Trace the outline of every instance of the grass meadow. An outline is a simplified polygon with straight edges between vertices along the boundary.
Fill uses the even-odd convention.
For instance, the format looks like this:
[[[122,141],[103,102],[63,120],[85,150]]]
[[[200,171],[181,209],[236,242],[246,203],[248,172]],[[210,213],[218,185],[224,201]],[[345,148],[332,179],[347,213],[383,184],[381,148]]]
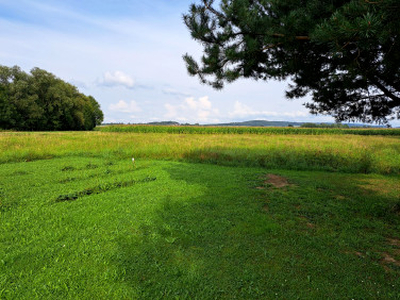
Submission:
[[[92,132],[0,132],[0,299],[251,299],[400,299],[400,137],[396,135],[320,134],[217,133],[119,132],[96,131]]]

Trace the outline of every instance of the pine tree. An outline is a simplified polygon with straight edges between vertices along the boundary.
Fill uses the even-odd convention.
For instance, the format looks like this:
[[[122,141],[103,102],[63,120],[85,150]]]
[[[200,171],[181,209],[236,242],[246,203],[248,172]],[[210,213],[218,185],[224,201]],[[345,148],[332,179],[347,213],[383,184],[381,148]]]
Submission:
[[[337,121],[356,121],[386,123],[392,119],[400,117],[400,1],[394,0],[221,0],[217,9],[214,0],[202,0],[200,4],[192,4],[189,13],[183,16],[185,23],[194,39],[200,42],[205,49],[199,65],[189,54],[183,56],[190,75],[199,77],[202,83],[210,84],[217,89],[242,77],[268,81],[270,79],[290,79],[292,83],[286,93],[287,98],[299,98],[311,93],[313,102],[304,104],[315,114],[328,114],[334,116]]]

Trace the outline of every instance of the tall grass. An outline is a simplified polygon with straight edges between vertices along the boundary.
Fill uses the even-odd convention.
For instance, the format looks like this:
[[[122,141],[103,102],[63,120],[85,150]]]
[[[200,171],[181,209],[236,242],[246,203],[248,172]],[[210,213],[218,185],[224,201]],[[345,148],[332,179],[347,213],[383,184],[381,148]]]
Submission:
[[[274,135],[236,134],[183,134],[147,133],[85,132],[24,133],[23,133],[0,133],[0,163],[27,161],[67,156],[75,156],[113,158],[157,159],[212,163],[225,165],[260,166],[268,168],[280,168],[296,170],[321,170],[360,173],[400,174],[400,138],[395,136],[321,135]]]

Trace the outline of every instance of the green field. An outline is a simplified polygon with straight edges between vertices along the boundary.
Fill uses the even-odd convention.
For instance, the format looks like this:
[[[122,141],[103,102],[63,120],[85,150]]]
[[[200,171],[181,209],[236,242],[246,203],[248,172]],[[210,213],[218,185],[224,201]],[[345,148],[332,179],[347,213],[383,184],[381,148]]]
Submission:
[[[0,132],[0,299],[236,299],[400,299],[400,137],[396,135],[365,135],[322,132],[318,134],[247,133],[111,132],[42,132],[36,133]]]
[[[387,136],[400,136],[400,129],[364,128],[351,128],[347,129],[335,128],[305,128],[283,127],[258,127],[212,126],[173,126],[151,125],[111,125],[107,126],[100,126],[94,130],[105,132],[156,133],[194,134],[262,134],[279,135],[283,134],[300,135],[364,135],[368,136],[372,135]]]

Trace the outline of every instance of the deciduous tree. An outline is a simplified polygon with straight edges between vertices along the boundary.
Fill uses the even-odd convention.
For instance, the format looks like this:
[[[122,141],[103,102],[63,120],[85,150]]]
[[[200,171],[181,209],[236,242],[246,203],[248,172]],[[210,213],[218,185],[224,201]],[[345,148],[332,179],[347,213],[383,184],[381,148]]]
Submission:
[[[0,128],[5,129],[28,130],[90,130],[101,123],[103,119],[103,114],[97,101],[92,97],[80,93],[76,87],[58,78],[54,75],[44,70],[37,68],[32,69],[29,75],[16,66],[11,68],[4,66],[0,66]]]

